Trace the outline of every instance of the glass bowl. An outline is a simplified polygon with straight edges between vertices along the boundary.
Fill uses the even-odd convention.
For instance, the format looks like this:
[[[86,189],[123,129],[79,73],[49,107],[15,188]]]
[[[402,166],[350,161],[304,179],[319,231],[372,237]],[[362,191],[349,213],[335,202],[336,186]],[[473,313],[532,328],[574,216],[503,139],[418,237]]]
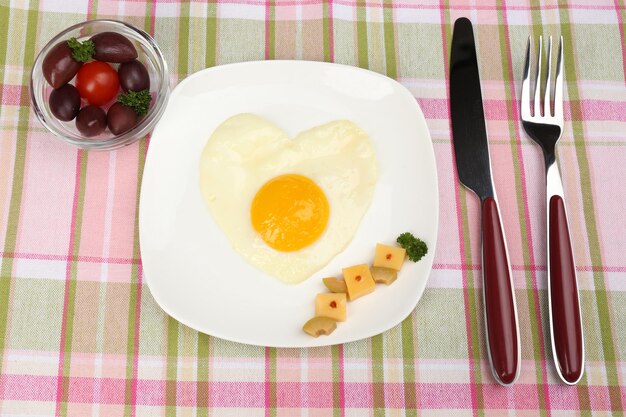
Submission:
[[[170,91],[167,64],[161,51],[152,37],[145,32],[129,24],[120,21],[110,20],[91,20],[70,27],[55,36],[40,52],[36,59],[31,72],[30,89],[30,97],[33,110],[42,124],[51,132],[62,140],[83,149],[94,150],[112,150],[132,143],[143,137],[152,130],[164,111],[166,106]],[[113,135],[108,128],[98,136],[92,137],[83,137],[75,126],[75,119],[68,122],[60,121],[52,114],[49,103],[49,95],[53,89],[44,78],[42,71],[42,63],[50,49],[60,42],[74,37],[81,41],[85,40],[98,33],[110,31],[122,34],[132,42],[137,50],[138,55],[137,59],[147,68],[150,78],[150,91],[152,98],[149,111],[135,127],[119,135]],[[115,100],[101,107],[106,110]],[[119,64],[110,64],[116,69]],[[86,104],[83,99],[81,107]]]

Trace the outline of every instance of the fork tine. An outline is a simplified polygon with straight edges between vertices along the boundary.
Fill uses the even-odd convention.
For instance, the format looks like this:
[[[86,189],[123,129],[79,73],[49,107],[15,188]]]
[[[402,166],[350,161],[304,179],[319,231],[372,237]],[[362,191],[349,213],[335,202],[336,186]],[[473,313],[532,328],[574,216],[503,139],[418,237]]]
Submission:
[[[542,69],[542,57],[543,53],[542,36],[539,36],[539,44],[537,54],[537,61],[536,76],[534,96],[534,117],[541,117],[541,99],[540,97]]]
[[[557,59],[557,65],[555,79],[554,102],[554,116],[562,121],[563,119],[563,52],[563,38],[561,35],[560,39],[558,52]]]
[[[545,90],[544,101],[544,114],[547,118],[551,116],[551,90],[552,84],[551,80],[552,66],[552,36],[550,36],[549,39],[547,58],[547,73]]]
[[[530,109],[530,68],[530,58],[531,38],[529,35],[527,46],[526,54],[523,77],[522,85],[521,100],[521,115],[523,120],[527,120],[531,118]]]

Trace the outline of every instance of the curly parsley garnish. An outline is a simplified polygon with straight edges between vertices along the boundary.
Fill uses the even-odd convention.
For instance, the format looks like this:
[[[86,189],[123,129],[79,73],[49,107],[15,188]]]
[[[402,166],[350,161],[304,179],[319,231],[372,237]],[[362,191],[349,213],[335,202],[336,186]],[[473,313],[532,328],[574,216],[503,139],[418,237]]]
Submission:
[[[86,40],[81,43],[74,36],[67,41],[68,45],[72,51],[72,57],[75,61],[84,63],[90,60],[95,53],[95,46],[92,40]]]
[[[412,261],[415,262],[419,261],[428,252],[428,248],[425,242],[417,238],[410,233],[406,232],[399,235],[396,241],[402,247],[406,250],[408,258]]]
[[[136,112],[138,116],[143,116],[147,114],[152,98],[148,90],[146,89],[136,92],[131,90],[123,94],[118,97],[118,101],[124,105],[131,108]]]

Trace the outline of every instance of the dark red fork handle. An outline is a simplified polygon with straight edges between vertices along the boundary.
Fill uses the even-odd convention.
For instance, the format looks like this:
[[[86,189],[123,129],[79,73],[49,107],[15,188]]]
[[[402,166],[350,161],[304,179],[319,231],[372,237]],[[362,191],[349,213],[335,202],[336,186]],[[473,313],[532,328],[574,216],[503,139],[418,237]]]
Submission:
[[[572,384],[576,383],[581,378],[584,366],[581,315],[575,269],[564,201],[559,195],[555,195],[550,198],[549,205],[549,256],[550,260],[549,279],[550,290],[552,335],[557,366],[565,382]]]
[[[494,198],[490,197],[484,200],[482,204],[483,265],[483,285],[487,336],[492,370],[498,382],[504,385],[509,385],[513,383],[519,374],[519,333],[516,315],[515,301],[509,265],[497,202]]]

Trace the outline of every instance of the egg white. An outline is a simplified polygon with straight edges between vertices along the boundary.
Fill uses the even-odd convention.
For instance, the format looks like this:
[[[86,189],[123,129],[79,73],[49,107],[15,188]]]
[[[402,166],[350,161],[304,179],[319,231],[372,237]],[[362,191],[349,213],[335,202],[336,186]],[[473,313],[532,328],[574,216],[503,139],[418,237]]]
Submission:
[[[214,220],[224,233],[234,249],[250,264],[286,283],[298,283],[309,277],[328,263],[350,243],[372,199],[378,177],[378,167],[374,149],[366,132],[350,121],[338,120],[303,132],[293,139],[271,122],[255,114],[239,114],[228,119],[219,126],[208,140],[201,156],[200,169],[200,186],[205,201]],[[317,241],[302,249],[292,252],[282,252],[269,247],[253,229],[250,219],[250,204],[261,186],[270,179],[283,174],[301,174],[313,180],[325,192],[330,209],[327,227]]]

